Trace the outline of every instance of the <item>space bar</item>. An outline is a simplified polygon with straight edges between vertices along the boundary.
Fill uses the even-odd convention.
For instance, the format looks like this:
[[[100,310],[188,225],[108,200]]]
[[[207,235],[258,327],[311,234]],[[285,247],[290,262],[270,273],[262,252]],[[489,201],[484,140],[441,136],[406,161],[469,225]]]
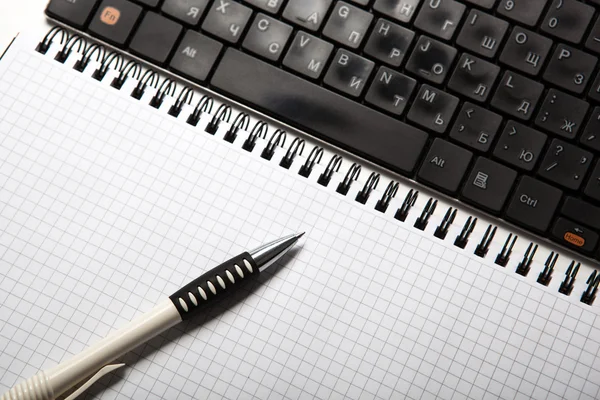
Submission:
[[[419,130],[321,87],[245,54],[237,50],[229,48],[219,64],[211,81],[213,87],[259,110],[293,126],[355,153],[383,166],[404,174],[412,174],[418,162],[427,140],[427,134]]]

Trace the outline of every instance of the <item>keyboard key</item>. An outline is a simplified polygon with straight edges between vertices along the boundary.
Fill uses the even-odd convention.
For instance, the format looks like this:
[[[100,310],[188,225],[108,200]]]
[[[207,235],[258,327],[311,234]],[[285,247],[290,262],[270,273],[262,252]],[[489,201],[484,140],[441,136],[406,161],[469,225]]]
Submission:
[[[548,1],[549,0],[501,0],[496,11],[500,14],[520,23],[530,26],[536,25]]]
[[[555,50],[554,53],[544,74],[544,79],[558,86],[578,94],[582,93],[584,89],[591,77],[597,62],[597,58],[578,50],[562,44],[559,44]]]
[[[410,174],[414,170],[426,143],[428,135],[422,131],[375,111],[315,84],[231,48],[226,51],[211,81],[212,86],[252,105],[257,108],[299,128],[363,156],[395,171]]]
[[[562,195],[562,191],[545,183],[525,175],[521,180],[512,198],[506,213],[506,219],[519,225],[537,232],[544,232],[548,230],[551,221],[561,199]]]
[[[409,23],[412,19],[421,1],[422,0],[375,0],[373,7],[373,9],[400,22]]]
[[[490,9],[493,7],[496,1],[497,0],[466,0],[467,2],[478,6],[483,8]]]
[[[593,155],[590,153],[562,140],[554,139],[547,150],[546,155],[540,166],[538,173],[540,176],[565,188],[573,190],[578,190],[582,183],[592,162]]]
[[[592,254],[598,243],[599,236],[596,232],[575,222],[565,218],[558,218],[551,231],[551,238],[558,243],[585,254]]]
[[[584,190],[584,194],[595,201],[600,202],[600,161],[595,166],[590,177]]]
[[[502,121],[501,116],[481,107],[468,102],[465,102],[456,120],[450,133],[451,138],[467,146],[472,149],[484,152],[488,151],[496,135]]]
[[[333,49],[333,45],[307,33],[299,31],[293,41],[284,59],[283,64],[287,67],[301,74],[314,79],[318,79],[321,75]]]
[[[444,133],[448,127],[459,101],[457,98],[445,92],[432,87],[428,85],[422,85],[418,94],[413,103],[407,116],[408,120],[433,131],[440,133]]]
[[[252,14],[252,9],[235,2],[222,0],[215,0],[209,10],[202,25],[202,29],[224,40],[234,44],[238,42]]]
[[[589,226],[597,230],[600,230],[600,207],[595,206],[583,200],[573,197],[567,197],[561,208],[561,214],[576,222]]]
[[[198,24],[202,15],[208,4],[209,0],[165,0],[161,8],[162,12],[186,24],[194,26]]]
[[[415,35],[415,33],[407,29],[383,19],[379,19],[372,32],[365,46],[365,53],[381,61],[393,66],[398,67],[402,62],[409,49]]]
[[[577,134],[583,122],[589,106],[587,102],[566,94],[555,89],[550,89],[535,121],[537,126],[543,128],[552,133],[570,139],[574,138]]]
[[[255,6],[265,11],[274,14],[278,14],[282,4],[283,4],[284,0],[246,0],[246,2]]]
[[[373,15],[359,8],[344,2],[338,2],[330,16],[328,21],[323,31],[325,36],[345,46],[355,49],[361,44],[373,18]]]
[[[598,153],[600,152],[600,107],[595,107],[590,117],[583,133],[580,139],[580,143],[586,147],[587,147]]]
[[[130,50],[134,53],[155,63],[160,64],[165,63],[182,31],[181,25],[165,17],[149,11],[144,17],[141,24],[134,35],[130,45]]]
[[[537,131],[513,121],[509,121],[505,127],[503,132],[498,142],[495,147],[494,154],[495,157],[508,163],[513,166],[526,171],[532,171],[542,154],[542,151],[547,139],[547,136]]]
[[[490,89],[495,82],[500,71],[500,67],[496,65],[471,55],[464,53],[455,68],[454,72],[449,82],[448,87],[456,92],[468,97],[476,101],[485,102],[489,95]]]
[[[156,7],[160,1],[161,0],[135,0],[136,2],[149,7]]]
[[[141,14],[142,8],[126,0],[103,0],[92,20],[89,26],[89,30],[96,36],[108,42],[119,46],[123,46],[129,37],[137,21]]]
[[[380,67],[378,72],[370,87],[365,99],[369,103],[378,107],[395,115],[402,115],[407,104],[416,86],[416,81],[400,73],[394,71],[386,67]]]
[[[497,214],[501,211],[505,203],[517,177],[517,173],[513,170],[498,163],[483,157],[478,157],[476,162],[462,190],[462,199],[492,213]]]
[[[453,194],[457,192],[469,165],[473,153],[439,138],[436,138],[430,148],[417,175],[418,180],[425,182],[441,191]]]
[[[595,23],[590,33],[589,34],[585,44],[586,48],[596,53],[600,53],[600,18],[598,18]]]
[[[84,27],[89,19],[98,0],[79,1],[65,0],[51,0],[46,9],[46,13],[51,17],[80,29]]]
[[[334,58],[324,78],[324,83],[327,85],[354,97],[360,96],[374,67],[374,63],[362,57],[342,49],[340,49]]]
[[[450,40],[460,23],[463,14],[466,8],[464,5],[459,3],[454,0],[445,0],[441,1],[433,0],[429,0],[424,2],[415,21],[415,26],[421,30],[445,40]]]
[[[517,26],[515,26],[500,56],[500,61],[505,64],[530,75],[536,75],[541,71],[552,45],[552,41],[536,33]]]
[[[491,103],[493,107],[510,115],[527,121],[531,116],[542,93],[545,86],[541,84],[510,71],[506,71],[495,93]]]
[[[272,61],[278,61],[282,53],[293,30],[291,26],[259,12],[250,26],[243,43],[244,48],[260,56]]]
[[[505,34],[509,26],[507,22],[478,10],[472,9],[457,39],[457,44],[480,55],[491,58],[495,56],[503,40]]]
[[[551,5],[541,26],[542,31],[559,38],[574,43],[580,43],[595,11],[593,7],[574,0],[553,0]]]
[[[588,93],[588,97],[597,102],[600,102],[600,73],[599,73],[591,86],[591,87]]]
[[[301,26],[312,31],[317,31],[320,27],[333,0],[289,0],[289,1],[283,13],[283,17],[287,20],[293,23]]]
[[[205,81],[217,59],[223,47],[222,44],[200,33],[188,29],[169,65],[171,69],[193,80],[201,82]]]
[[[457,53],[456,49],[443,43],[425,36],[421,36],[418,41],[416,46],[413,50],[406,66],[407,70],[434,83],[441,84],[444,80]]]
[[[349,0],[352,2],[356,4],[364,6],[368,5],[371,0]]]

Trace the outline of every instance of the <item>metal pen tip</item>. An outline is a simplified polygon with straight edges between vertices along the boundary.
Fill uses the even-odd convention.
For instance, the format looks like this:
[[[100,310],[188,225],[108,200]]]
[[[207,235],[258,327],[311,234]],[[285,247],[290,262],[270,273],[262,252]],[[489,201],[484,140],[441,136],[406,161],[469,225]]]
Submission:
[[[250,256],[253,258],[261,272],[274,263],[290,250],[305,233],[305,232],[296,234],[292,234],[274,241],[261,246],[260,247],[249,252]]]
[[[297,233],[295,237],[296,239],[297,240],[301,238],[301,237],[305,235],[306,232],[301,232],[303,233]]]

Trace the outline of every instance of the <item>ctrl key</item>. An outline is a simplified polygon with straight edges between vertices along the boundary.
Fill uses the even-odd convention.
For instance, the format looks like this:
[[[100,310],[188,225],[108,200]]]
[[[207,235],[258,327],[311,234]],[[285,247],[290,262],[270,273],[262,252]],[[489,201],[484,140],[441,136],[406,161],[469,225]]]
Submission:
[[[525,176],[520,182],[513,196],[506,213],[506,219],[531,230],[539,232],[546,232],[548,228],[557,208],[562,196],[562,191],[558,189],[528,176]]]

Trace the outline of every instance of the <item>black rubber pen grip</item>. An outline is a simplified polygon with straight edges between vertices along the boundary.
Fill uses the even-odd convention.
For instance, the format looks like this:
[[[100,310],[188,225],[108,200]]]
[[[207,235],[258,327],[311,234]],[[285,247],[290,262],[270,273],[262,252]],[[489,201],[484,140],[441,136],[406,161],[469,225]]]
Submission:
[[[227,261],[192,281],[170,296],[170,299],[177,309],[182,319],[185,320],[192,318],[205,306],[222,297],[228,293],[235,290],[244,282],[257,276],[260,272],[255,262],[252,258],[249,253],[245,252]]]

